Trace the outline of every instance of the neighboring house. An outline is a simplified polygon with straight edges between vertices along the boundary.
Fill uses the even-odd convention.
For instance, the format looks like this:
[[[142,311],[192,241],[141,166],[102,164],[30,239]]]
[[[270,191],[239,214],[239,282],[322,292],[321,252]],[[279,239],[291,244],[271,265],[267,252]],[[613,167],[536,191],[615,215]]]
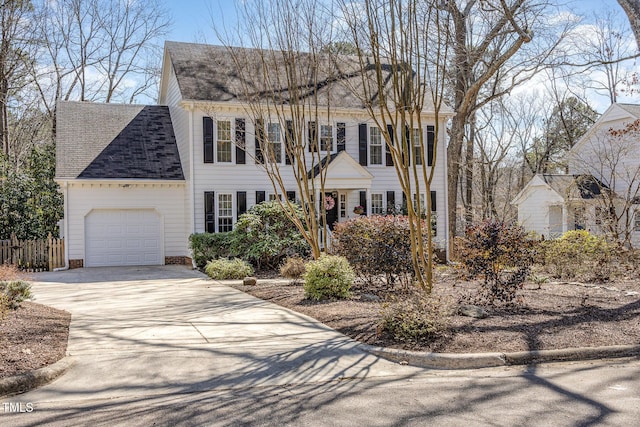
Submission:
[[[629,229],[631,243],[637,245],[640,241],[640,213],[636,212],[640,198],[640,133],[634,129],[640,125],[640,105],[626,104],[612,104],[568,153],[569,175],[543,174],[534,176],[512,202],[518,208],[518,221],[526,230],[535,232],[546,238],[554,238],[569,230],[585,229],[598,234],[611,233],[606,223],[617,216],[617,234],[623,239],[624,229]]]
[[[255,120],[242,95],[239,74],[224,47],[172,42],[165,44],[158,106],[147,106],[62,102],[58,105],[57,164],[56,177],[65,195],[65,215],[63,228],[69,267],[112,265],[191,263],[187,237],[193,233],[230,231],[239,216],[255,204],[273,198],[275,192],[261,164],[255,159],[260,157],[255,135]],[[359,98],[341,86],[333,85],[329,94],[325,87],[316,87],[322,101],[331,99],[332,118],[322,123],[308,123],[323,136],[321,143],[330,148],[324,198],[331,197],[334,202],[327,216],[327,223],[341,222],[356,216],[355,206],[363,206],[366,214],[382,214],[403,204],[403,196],[394,167],[385,151],[384,142]],[[446,248],[447,229],[445,124],[452,112],[448,111],[440,115],[437,151],[425,154],[429,166],[436,167],[432,188],[432,209],[437,219],[435,244]],[[278,158],[282,168],[290,168],[284,147],[283,123],[264,124],[280,153]],[[424,140],[432,142],[435,120],[434,111],[425,111]],[[286,197],[297,200],[296,184],[291,177]],[[307,170],[308,177],[317,177],[318,170]]]

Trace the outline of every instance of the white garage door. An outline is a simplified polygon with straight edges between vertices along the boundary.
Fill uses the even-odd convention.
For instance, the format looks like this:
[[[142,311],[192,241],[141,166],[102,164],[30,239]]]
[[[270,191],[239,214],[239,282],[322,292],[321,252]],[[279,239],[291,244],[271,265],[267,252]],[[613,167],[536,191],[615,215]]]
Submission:
[[[153,210],[142,209],[134,210],[124,209],[120,210],[94,210],[85,217],[85,263],[86,267],[107,266],[148,265],[158,265],[163,264],[161,257],[162,253],[161,249],[162,233],[160,216]]]

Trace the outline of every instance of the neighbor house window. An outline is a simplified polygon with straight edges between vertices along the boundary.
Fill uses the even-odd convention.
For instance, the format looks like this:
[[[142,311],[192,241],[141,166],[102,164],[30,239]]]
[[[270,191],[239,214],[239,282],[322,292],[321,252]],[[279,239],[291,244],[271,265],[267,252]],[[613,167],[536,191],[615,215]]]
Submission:
[[[634,219],[634,231],[640,231],[640,210],[636,210],[635,212]]]
[[[231,121],[223,121],[221,120],[217,122],[217,143],[216,148],[217,158],[218,162],[232,162],[232,153],[231,130]]]
[[[573,212],[574,214],[574,229],[577,230],[583,230],[586,228],[585,209],[584,207],[575,207]]]
[[[423,165],[422,156],[422,148],[420,138],[420,129],[414,128],[411,134],[411,143],[413,147],[414,161],[416,165]]]
[[[382,137],[381,133],[380,128],[376,127],[370,127],[370,165],[382,165]]]
[[[224,232],[231,231],[233,224],[233,199],[232,194],[218,194],[218,232]]]
[[[320,130],[320,151],[332,151],[332,143],[333,139],[332,136],[333,134],[331,125],[321,125]]]
[[[379,193],[375,193],[371,194],[371,213],[374,215],[382,215],[384,212],[383,194]]]
[[[269,123],[268,128],[268,134],[269,148],[271,152],[268,156],[268,158],[273,160],[276,163],[281,163],[282,159],[282,146],[281,127],[279,123]]]

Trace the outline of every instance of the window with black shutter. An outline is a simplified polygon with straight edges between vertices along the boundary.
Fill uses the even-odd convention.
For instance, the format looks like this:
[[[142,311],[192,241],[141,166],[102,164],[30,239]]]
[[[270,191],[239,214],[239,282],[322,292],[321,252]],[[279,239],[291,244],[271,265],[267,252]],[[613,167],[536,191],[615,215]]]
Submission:
[[[392,214],[396,212],[395,205],[395,192],[393,191],[388,191],[386,192],[387,204],[387,212],[388,214]]]
[[[246,143],[245,120],[241,118],[237,118],[235,121],[235,128],[236,160],[236,164],[246,164],[246,152],[245,154]]]
[[[318,142],[317,135],[316,122],[314,121],[309,121],[308,124],[308,146],[309,152],[316,151],[318,151]]]
[[[346,147],[346,127],[345,123],[337,123],[337,133],[336,137],[337,143],[337,152],[344,151],[345,151]]]
[[[386,146],[386,166],[393,166],[393,159],[389,146]],[[387,130],[389,134],[391,147],[394,143],[394,130],[392,125],[387,125]]]
[[[427,154],[428,166],[433,166],[434,153],[435,141],[435,126],[429,125],[427,128]]]
[[[256,191],[256,204],[258,204],[265,201],[266,199],[266,192],[264,191]]]
[[[431,211],[433,212],[437,211],[437,207],[436,198],[437,192],[435,191],[430,191],[431,207]]]
[[[247,211],[247,195],[246,191],[238,191],[236,194],[237,204],[236,202],[237,210],[237,217],[238,217],[243,214]]]
[[[204,194],[205,230],[205,232],[210,233],[215,233],[215,195],[213,191],[208,191],[204,193]]]
[[[363,166],[367,166],[368,159],[367,140],[367,123],[363,123],[359,125],[359,164]]]
[[[255,123],[255,160],[256,164],[262,164],[264,161],[264,157],[261,149],[264,139],[264,124],[262,119],[257,119]]]
[[[288,201],[295,202],[296,198],[296,192],[294,191],[286,191],[286,196]]]
[[[204,163],[214,163],[214,145],[213,124],[213,120],[209,117],[203,117],[203,150]]]

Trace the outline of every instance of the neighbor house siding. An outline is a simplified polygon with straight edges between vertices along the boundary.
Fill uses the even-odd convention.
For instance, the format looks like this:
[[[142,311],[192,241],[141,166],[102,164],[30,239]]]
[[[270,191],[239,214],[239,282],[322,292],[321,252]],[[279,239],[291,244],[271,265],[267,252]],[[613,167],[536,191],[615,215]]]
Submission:
[[[528,189],[527,197],[523,197],[521,202],[518,206],[518,222],[528,231],[533,231],[546,238],[550,238],[549,217],[549,206],[560,205],[564,206],[564,200],[554,191],[549,187],[545,185],[536,185]]]
[[[103,209],[153,209],[160,215],[164,232],[163,239],[163,252],[165,257],[184,256],[189,256],[184,206],[174,201],[184,199],[184,183],[168,184],[148,183],[144,184],[128,183],[103,183],[79,182],[75,181],[69,184],[68,191],[69,216],[68,220],[69,228],[66,232],[66,242],[69,252],[69,260],[79,260],[85,258],[84,226],[86,217],[92,210]]]

